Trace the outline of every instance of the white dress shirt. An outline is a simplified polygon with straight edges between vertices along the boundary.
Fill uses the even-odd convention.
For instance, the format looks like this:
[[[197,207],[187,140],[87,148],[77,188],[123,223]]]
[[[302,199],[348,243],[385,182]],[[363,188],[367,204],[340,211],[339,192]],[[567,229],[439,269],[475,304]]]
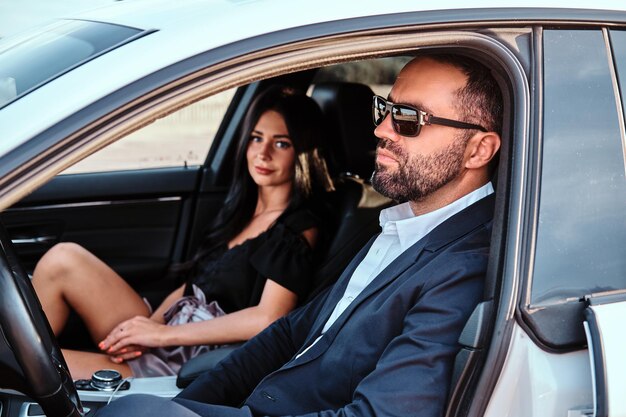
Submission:
[[[382,210],[379,217],[382,231],[375,240],[364,258],[353,273],[342,298],[340,299],[325,325],[320,336],[304,351],[299,356],[303,354],[319,340],[351,303],[373,279],[401,254],[443,222],[472,204],[494,192],[492,184],[488,183],[481,187],[440,209],[418,216],[414,215],[408,202]]]

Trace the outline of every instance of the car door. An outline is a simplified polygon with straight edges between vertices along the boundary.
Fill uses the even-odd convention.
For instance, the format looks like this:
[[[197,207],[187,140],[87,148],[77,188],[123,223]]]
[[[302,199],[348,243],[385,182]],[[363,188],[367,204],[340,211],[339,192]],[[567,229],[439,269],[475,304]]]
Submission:
[[[595,417],[610,417],[626,415],[626,403],[623,399],[623,394],[626,390],[626,357],[624,353],[626,342],[623,332],[623,323],[626,316],[626,267],[622,256],[613,267],[617,268],[610,274],[617,278],[621,277],[621,282],[617,281],[612,286],[613,290],[590,294],[585,297],[587,305],[585,312],[585,331],[592,371],[593,409]],[[609,30],[607,34],[611,42],[617,80],[621,80],[618,92],[622,106],[621,118],[624,119],[624,78],[626,74],[626,30]],[[624,218],[622,214],[621,223],[615,227],[621,231],[622,244],[618,249],[623,255],[626,250],[624,239]],[[614,172],[612,180],[618,183],[625,180],[621,173]],[[624,205],[617,205],[616,209],[621,208],[623,213]],[[624,188],[622,184],[621,194],[623,199]],[[622,151],[626,154],[626,145]],[[617,217],[618,223],[621,218]]]
[[[215,162],[215,155],[230,123],[238,124],[233,115],[235,107],[243,105],[241,98],[244,88],[238,94],[232,89],[192,104],[132,133],[68,169],[1,214],[1,219],[11,236],[19,256],[28,272],[32,273],[37,262],[46,251],[59,242],[73,242],[85,247],[109,265],[150,301],[158,302],[176,283],[167,278],[168,265],[184,260],[189,241],[219,207],[226,187],[222,185],[212,185],[203,180]],[[212,143],[216,149],[210,153]]]
[[[626,303],[606,296],[623,293],[626,287],[626,225],[624,214],[626,208],[625,147],[623,89],[619,81],[623,79],[626,49],[623,30],[588,25],[584,28],[562,25],[558,27],[535,28],[537,60],[535,64],[536,83],[535,110],[537,131],[534,138],[529,175],[526,233],[519,259],[524,283],[510,339],[504,346],[507,351],[502,369],[484,416],[594,416],[592,373],[595,367],[596,377],[606,368],[618,373],[623,365],[623,333],[615,321],[623,320]],[[619,401],[624,387],[623,374],[599,389],[597,377],[595,390],[611,401]],[[592,301],[587,313],[593,348],[592,365],[583,323],[587,299]]]

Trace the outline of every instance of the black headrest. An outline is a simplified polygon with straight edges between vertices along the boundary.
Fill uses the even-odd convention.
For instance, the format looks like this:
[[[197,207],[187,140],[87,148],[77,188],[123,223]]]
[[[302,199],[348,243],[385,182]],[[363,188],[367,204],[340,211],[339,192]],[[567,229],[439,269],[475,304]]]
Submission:
[[[356,176],[368,181],[374,169],[375,151],[377,140],[373,133],[374,129],[371,113],[371,106],[374,92],[366,85],[347,82],[329,82],[316,84],[312,92],[312,98],[318,103],[326,117],[329,134],[327,138],[329,146],[326,156],[333,176],[338,176],[342,174]]]

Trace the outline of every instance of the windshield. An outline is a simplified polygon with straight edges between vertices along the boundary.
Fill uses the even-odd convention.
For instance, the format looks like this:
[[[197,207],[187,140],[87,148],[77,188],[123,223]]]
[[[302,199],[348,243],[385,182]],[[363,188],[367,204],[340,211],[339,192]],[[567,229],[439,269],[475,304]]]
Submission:
[[[123,26],[87,21],[78,21],[66,20],[47,26],[32,33],[4,39],[0,42],[0,108],[25,95],[47,82],[103,53],[145,34],[142,30]]]

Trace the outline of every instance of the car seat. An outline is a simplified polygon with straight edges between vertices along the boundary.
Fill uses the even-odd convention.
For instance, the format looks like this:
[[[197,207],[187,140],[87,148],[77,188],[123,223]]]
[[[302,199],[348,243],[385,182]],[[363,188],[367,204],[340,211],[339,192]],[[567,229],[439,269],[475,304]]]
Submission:
[[[336,190],[327,194],[328,202],[334,210],[336,229],[325,255],[320,263],[315,275],[310,299],[336,280],[352,258],[379,230],[379,211],[390,205],[392,201],[373,190],[369,180],[374,169],[375,152],[377,140],[374,134],[374,127],[371,117],[371,104],[374,93],[367,85],[350,82],[326,82],[315,85],[312,91],[312,98],[318,103],[326,118],[327,130],[330,134],[327,159],[333,174]]]
[[[359,178],[369,181],[374,168],[375,153],[377,140],[374,134],[374,128],[371,106],[374,93],[367,85],[349,82],[325,82],[314,85],[311,96],[317,102],[326,118],[326,130],[330,134],[325,138],[329,143],[329,152],[326,156],[331,174],[334,178],[343,177]]]

